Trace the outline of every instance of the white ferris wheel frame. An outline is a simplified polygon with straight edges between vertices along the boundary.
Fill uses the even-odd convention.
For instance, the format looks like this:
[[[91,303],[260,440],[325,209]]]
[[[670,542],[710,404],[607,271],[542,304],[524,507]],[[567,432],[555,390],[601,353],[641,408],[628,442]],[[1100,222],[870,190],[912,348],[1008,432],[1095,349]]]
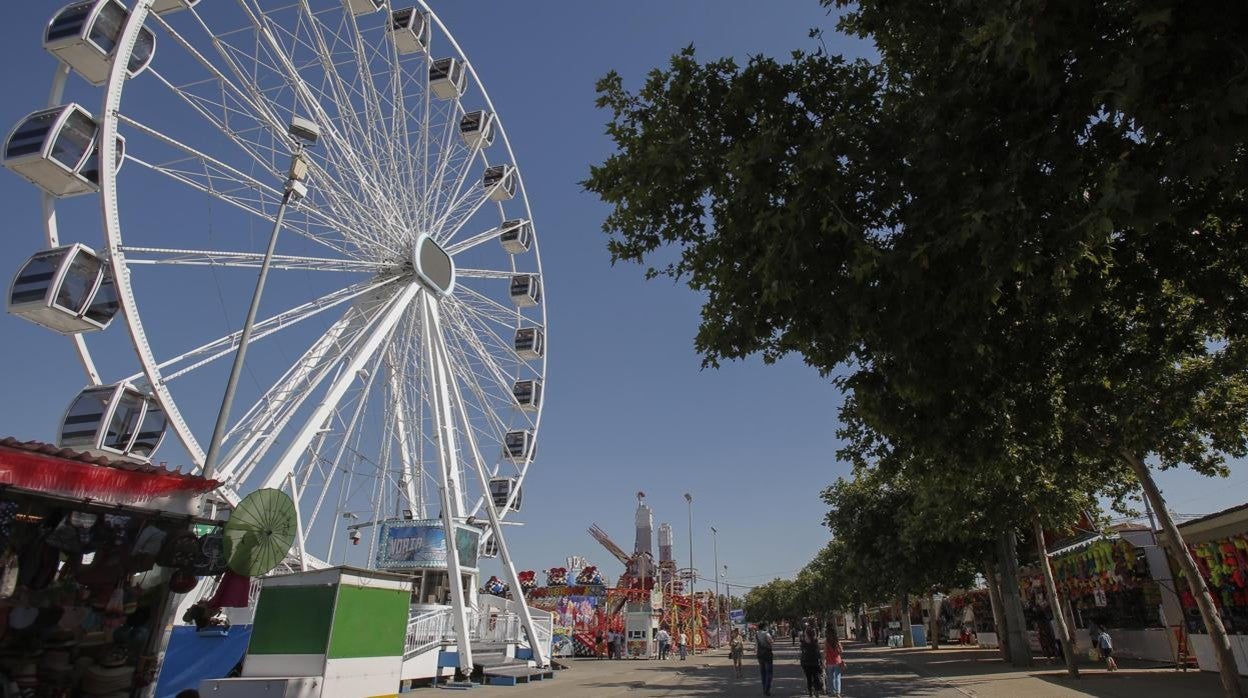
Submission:
[[[298,506],[300,490],[294,472],[296,464],[317,437],[320,428],[365,366],[380,359],[376,353],[392,334],[406,311],[418,309],[423,321],[421,343],[431,375],[425,376],[438,434],[441,512],[449,546],[456,523],[468,518],[467,511],[484,509],[513,589],[521,589],[500,525],[510,507],[496,508],[489,496],[489,474],[468,414],[442,326],[443,302],[416,280],[392,278],[358,284],[265,319],[255,325],[256,339],[279,330],[293,318],[307,317],[350,303],[350,308],[271,389],[282,387],[286,394],[268,402],[267,414],[255,415],[259,402],[234,427],[239,428],[249,419],[270,428],[267,436],[261,430],[237,440],[235,449],[224,459],[217,479],[224,481],[221,495],[232,506],[244,495],[235,485],[246,479],[294,414],[294,409],[282,410],[296,386],[319,384],[337,366],[332,384],[267,475],[263,487],[288,487]],[[259,266],[259,256],[248,253],[125,246],[121,235],[116,167],[100,166],[99,197],[109,263],[129,338],[143,370],[128,379],[141,381],[163,407],[173,431],[198,469],[206,456],[168,387],[169,380],[231,353],[239,339],[237,331],[164,362],[158,359],[149,344],[130,278],[130,265],[156,263],[144,254],[173,264]],[[188,150],[195,150],[126,117],[121,110],[129,57],[148,16],[170,29],[159,16],[149,12],[154,0],[135,0],[121,32],[99,115],[99,163],[115,163],[120,122]],[[279,254],[273,260],[274,268],[372,271],[367,262]],[[486,89],[459,44],[424,0],[415,0],[459,58],[486,109],[497,114]],[[460,584],[451,583],[462,666],[471,667],[466,610],[469,605]],[[69,335],[90,384],[103,384],[83,334]],[[45,236],[50,247],[60,245],[55,198],[45,193],[42,199]],[[466,503],[460,452],[469,453],[481,493],[474,507]],[[446,245],[451,256],[501,235],[501,226]],[[400,285],[372,316],[353,311],[380,289],[396,283]],[[58,61],[48,105],[59,106],[71,68]],[[531,451],[523,456],[508,503],[518,496],[533,457]],[[366,325],[330,362],[323,362],[354,323]],[[282,49],[250,10],[255,0],[238,0],[261,34],[266,35],[279,55]],[[527,223],[533,225],[527,192],[518,168],[514,175]],[[545,400],[548,350],[529,362],[541,380]],[[510,163],[517,162],[503,124],[497,117],[493,124]],[[298,540],[301,565],[322,564],[304,548],[302,521]],[[526,604],[520,603],[522,621],[531,638],[538,637]],[[408,454],[404,453],[408,502],[415,505],[412,478],[424,475],[406,470]],[[530,250],[539,280],[543,277],[535,229]],[[506,277],[505,273],[459,268],[461,276]],[[540,299],[540,329],[549,340],[544,291]],[[457,555],[447,555],[451,580],[460,578]],[[480,147],[473,147],[461,177],[466,177],[473,160],[484,157]],[[530,421],[533,436],[539,434],[542,410],[540,405]],[[400,431],[413,428],[400,413],[394,427]],[[456,446],[457,421],[464,423],[462,445]],[[534,645],[539,665],[545,665],[544,650]],[[316,96],[308,92],[302,98],[315,106]],[[489,303],[490,299],[474,293],[476,302]],[[284,67],[297,77],[297,69],[289,63]],[[270,127],[284,130],[284,124],[272,121]],[[350,421],[358,418],[364,399]],[[451,113],[463,113],[458,103]],[[214,159],[196,151],[206,162]],[[423,114],[427,131],[429,114]],[[387,380],[398,380],[392,371]]]

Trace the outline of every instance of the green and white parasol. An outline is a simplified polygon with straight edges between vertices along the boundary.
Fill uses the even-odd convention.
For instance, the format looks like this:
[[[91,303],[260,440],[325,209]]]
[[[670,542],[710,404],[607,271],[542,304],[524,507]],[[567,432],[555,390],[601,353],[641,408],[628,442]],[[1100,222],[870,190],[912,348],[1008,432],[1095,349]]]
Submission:
[[[224,552],[228,567],[236,573],[249,577],[260,576],[274,569],[285,558],[297,533],[296,513],[292,499],[278,489],[260,489],[246,496],[232,512],[224,527]]]

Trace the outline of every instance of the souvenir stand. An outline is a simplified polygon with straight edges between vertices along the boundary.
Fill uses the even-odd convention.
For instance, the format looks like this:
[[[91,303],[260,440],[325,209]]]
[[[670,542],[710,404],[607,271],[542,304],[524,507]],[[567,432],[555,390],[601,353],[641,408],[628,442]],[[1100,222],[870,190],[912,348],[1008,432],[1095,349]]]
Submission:
[[[1058,593],[1069,605],[1074,624],[1077,645],[1083,649],[1091,646],[1089,630],[1093,625],[1106,629],[1114,640],[1116,653],[1122,656],[1165,662],[1174,661],[1175,657],[1162,611],[1162,589],[1157,580],[1147,550],[1151,533],[1147,530],[1126,529],[1108,533],[1087,535],[1074,542],[1056,546],[1049,556]],[[1037,568],[1027,568],[1019,577],[1024,606],[1029,622],[1029,640],[1034,650],[1039,650],[1041,641],[1036,628],[1051,621],[1052,615],[1041,574]]]
[[[218,487],[216,482],[161,467],[99,457],[35,442],[19,442],[11,438],[0,441],[0,680],[0,695],[76,696],[109,698],[135,695],[152,684],[173,598],[192,589],[207,563],[204,550],[221,549],[191,532],[195,523],[209,524],[192,516],[197,497]]]
[[[994,621],[987,588],[982,589],[958,590],[950,594],[941,605],[940,614],[940,624],[947,642],[957,644],[978,644],[985,647],[995,647],[997,643]]]
[[[1183,523],[1179,527],[1201,573],[1205,579],[1228,634],[1240,675],[1248,675],[1248,503]],[[1200,670],[1217,671],[1216,660],[1200,614],[1186,581],[1177,565],[1171,562],[1183,614],[1190,650],[1195,656]]]

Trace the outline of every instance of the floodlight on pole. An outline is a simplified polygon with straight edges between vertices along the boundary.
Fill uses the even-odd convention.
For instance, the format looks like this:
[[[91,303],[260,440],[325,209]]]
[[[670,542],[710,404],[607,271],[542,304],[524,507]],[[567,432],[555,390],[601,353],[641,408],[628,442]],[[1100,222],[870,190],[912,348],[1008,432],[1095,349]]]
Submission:
[[[688,504],[689,520],[689,535],[690,583],[689,594],[691,602],[691,606],[694,611],[694,618],[696,618],[696,598],[694,594],[694,587],[696,579],[696,572],[694,566],[693,547],[692,503],[693,499],[692,494],[685,492],[684,497]],[[696,654],[696,644],[691,636],[690,648],[693,654]]]
[[[288,128],[288,133],[293,139],[291,161],[284,187],[283,196],[278,207],[249,308],[239,338],[239,343],[237,347],[201,472],[202,477],[210,479],[215,476],[221,447],[252,332],[279,235],[288,206],[304,198],[308,191],[306,180],[309,168],[304,154],[304,148],[314,146],[320,135],[320,128],[313,122],[302,117],[294,116]],[[305,557],[301,549],[301,560]]]

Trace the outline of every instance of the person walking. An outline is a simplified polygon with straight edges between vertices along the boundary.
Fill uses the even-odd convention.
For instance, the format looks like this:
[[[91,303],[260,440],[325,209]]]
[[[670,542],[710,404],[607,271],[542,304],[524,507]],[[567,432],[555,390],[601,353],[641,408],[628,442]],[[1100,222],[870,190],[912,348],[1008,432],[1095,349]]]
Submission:
[[[792,623],[790,626],[789,632],[791,639],[791,645],[796,645],[799,637],[800,633],[797,623]]]
[[[656,637],[658,644],[660,660],[666,660],[669,652],[669,648],[671,641],[671,636],[665,627],[659,630]]]
[[[1108,670],[1112,672],[1117,670],[1116,662],[1113,658],[1113,647],[1112,640],[1108,633],[1104,628],[1100,628],[1096,638],[1096,645],[1100,651],[1106,662]]]
[[[827,678],[826,687],[827,694],[841,698],[841,677],[844,664],[843,647],[837,636],[835,624],[829,624],[826,631],[825,650],[825,662]]]
[[[678,636],[678,653],[681,661],[685,661],[687,654],[687,645],[688,639],[686,634],[682,629]]]
[[[805,675],[808,695],[813,698],[820,690],[822,668],[821,663],[821,654],[818,640],[814,626],[808,622],[801,633],[800,642],[800,664]]]
[[[770,696],[774,670],[773,637],[767,630],[767,625],[764,623],[759,625],[756,635],[756,657],[759,664],[764,696]]]
[[[742,678],[742,664],[744,649],[744,639],[739,628],[733,628],[730,640],[730,657],[733,663],[735,670],[736,678]]]

